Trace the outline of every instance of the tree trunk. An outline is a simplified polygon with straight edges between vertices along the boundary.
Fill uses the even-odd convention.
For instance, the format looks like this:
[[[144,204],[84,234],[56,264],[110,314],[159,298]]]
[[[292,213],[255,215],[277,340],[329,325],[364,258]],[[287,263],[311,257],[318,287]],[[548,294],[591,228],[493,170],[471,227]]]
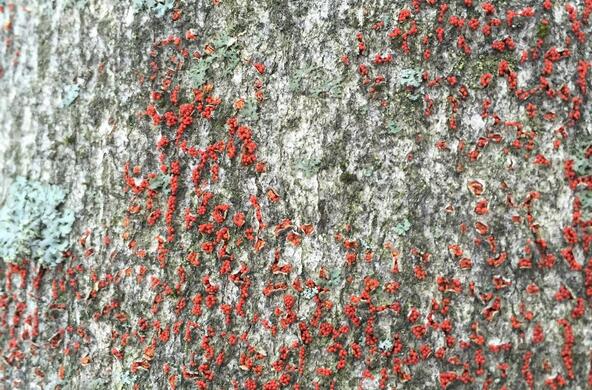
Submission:
[[[0,292],[0,382],[5,389],[292,388],[428,388],[447,387],[540,388],[545,385],[584,388],[591,385],[592,321],[592,263],[590,259],[590,99],[590,2],[501,2],[453,1],[447,10],[442,2],[214,0],[182,1],[41,0],[3,4],[0,0],[0,205],[14,217],[0,222],[1,283]],[[42,248],[60,248],[55,264],[34,250],[49,235]],[[47,199],[49,188],[62,189],[67,196],[55,206]],[[42,215],[24,236],[23,220],[34,211]],[[10,187],[21,176],[30,187]],[[13,210],[17,201],[38,198]],[[28,193],[36,185],[44,195]]]

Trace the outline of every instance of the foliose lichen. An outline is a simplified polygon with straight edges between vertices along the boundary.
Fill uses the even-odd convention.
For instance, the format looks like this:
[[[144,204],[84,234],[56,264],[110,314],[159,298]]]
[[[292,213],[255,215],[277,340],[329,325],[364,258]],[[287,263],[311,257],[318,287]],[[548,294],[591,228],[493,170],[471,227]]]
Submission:
[[[137,12],[144,9],[152,11],[157,17],[162,17],[169,11],[173,8],[174,4],[174,0],[133,0],[132,3],[134,11]]]
[[[17,262],[25,258],[38,261],[45,266],[55,266],[63,260],[63,252],[67,250],[70,243],[68,238],[74,221],[74,214],[72,210],[62,208],[66,194],[60,187],[27,180],[22,177],[18,177],[9,189],[7,198],[3,206],[0,210],[0,258],[6,262]]]
[[[70,106],[74,101],[78,98],[80,90],[80,86],[76,84],[72,84],[74,85],[69,85],[64,88],[63,97],[62,101],[60,103],[60,107],[63,108]]]

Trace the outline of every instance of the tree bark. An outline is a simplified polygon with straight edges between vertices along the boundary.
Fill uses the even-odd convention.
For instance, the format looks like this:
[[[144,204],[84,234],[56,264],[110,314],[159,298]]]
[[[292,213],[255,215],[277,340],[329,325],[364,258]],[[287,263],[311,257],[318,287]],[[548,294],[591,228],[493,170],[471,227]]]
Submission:
[[[0,313],[0,381],[6,389],[208,388],[215,389],[292,386],[346,389],[458,387],[539,388],[565,380],[569,389],[590,387],[592,264],[589,259],[588,149],[590,129],[589,73],[591,47],[574,34],[567,1],[554,1],[550,10],[535,1],[495,2],[493,15],[485,2],[452,2],[439,23],[440,6],[422,2],[418,12],[411,2],[225,0],[158,2],[152,9],[149,1],[42,0],[4,4],[1,0],[0,91],[0,200],[8,198],[10,184],[19,176],[35,182],[57,185],[68,193],[63,208],[75,212],[70,248],[59,266],[49,267],[32,258],[1,262]],[[592,33],[583,19],[589,4],[575,3],[583,34]],[[450,16],[462,17],[467,25],[453,27]],[[575,162],[578,174],[570,178],[569,161]],[[481,22],[476,30],[468,26],[471,17]],[[581,220],[577,219],[578,206],[574,199],[582,199]],[[507,11],[521,12],[511,23]],[[481,33],[486,25],[495,31],[491,36]],[[418,34],[408,33],[415,20]],[[553,47],[563,52],[553,60]],[[545,90],[543,76],[553,84]]]

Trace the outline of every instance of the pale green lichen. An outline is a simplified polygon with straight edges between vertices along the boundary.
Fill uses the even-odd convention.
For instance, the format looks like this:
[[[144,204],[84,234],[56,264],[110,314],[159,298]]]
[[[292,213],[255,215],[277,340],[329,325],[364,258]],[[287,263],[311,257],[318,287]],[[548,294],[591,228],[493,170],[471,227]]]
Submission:
[[[132,0],[132,5],[135,13],[142,10],[149,10],[153,12],[157,17],[162,17],[169,11],[173,9],[174,4],[174,0]]]
[[[149,188],[152,190],[157,190],[161,189],[165,195],[168,195],[170,191],[169,187],[171,179],[171,176],[163,173],[159,173],[156,177],[150,180]]]
[[[341,271],[341,269],[337,268],[330,272],[330,279],[328,283],[331,287],[335,287],[341,284],[342,279],[343,279]]]
[[[393,135],[398,133],[402,130],[401,129],[395,121],[390,121],[387,126],[387,131],[388,133]]]
[[[80,90],[79,86],[75,84],[67,86],[64,89],[64,96],[60,104],[60,107],[63,108],[69,106],[78,98]]]
[[[302,296],[306,299],[311,299],[318,294],[319,291],[317,287],[311,287],[313,288],[307,287],[302,291]]]
[[[302,90],[302,85],[303,81],[309,78],[311,74],[320,68],[320,66],[309,65],[305,65],[297,70],[291,75],[289,82],[289,87],[290,91],[294,92]]]
[[[66,0],[65,4],[65,8],[72,7],[74,7],[80,10],[81,10],[88,6],[88,0]]]
[[[390,351],[393,347],[393,343],[388,339],[385,339],[381,341],[380,342],[378,346],[378,347],[381,352],[386,352]]]
[[[586,150],[592,146],[592,141],[589,140],[581,142],[581,146],[577,150],[575,154],[574,165],[574,169],[576,173],[580,176],[586,176],[592,174],[592,160],[586,156]]]
[[[321,168],[321,159],[317,158],[306,158],[298,160],[296,164],[296,168],[303,173],[305,178],[311,178],[319,172]]]
[[[240,59],[239,50],[236,44],[237,40],[229,36],[227,32],[221,32],[215,40],[210,45],[214,48],[214,52],[209,55],[205,54],[199,61],[188,70],[188,76],[190,81],[195,87],[199,87],[207,81],[208,77],[208,72],[210,72],[214,63],[218,64],[225,77],[232,75],[237,67],[240,63]]]
[[[252,98],[250,98],[245,101],[245,106],[241,109],[240,114],[240,118],[246,120],[255,121],[258,119],[258,115],[257,110],[258,108],[256,100]]]
[[[398,81],[401,86],[411,86],[416,88],[420,86],[421,82],[421,71],[418,69],[404,69],[400,72]]]
[[[312,65],[305,65],[291,73],[288,86],[291,92],[315,96],[325,95],[332,96],[338,96],[342,91],[344,78],[339,78],[333,77],[331,73],[320,66]]]
[[[406,217],[404,220],[395,226],[394,230],[397,235],[402,236],[406,235],[409,230],[410,230],[411,226],[410,222]]]
[[[206,59],[202,59],[189,69],[188,75],[192,83],[195,87],[199,87],[205,83],[206,79],[207,71],[210,65],[210,61]]]
[[[68,239],[74,219],[74,213],[70,210],[59,210],[64,202],[66,194],[59,186],[48,185],[18,177],[10,188],[7,199],[0,211],[0,258],[7,262],[17,262],[25,258],[32,259],[37,259],[46,266],[53,266],[63,261],[63,252],[67,250],[70,244]]]

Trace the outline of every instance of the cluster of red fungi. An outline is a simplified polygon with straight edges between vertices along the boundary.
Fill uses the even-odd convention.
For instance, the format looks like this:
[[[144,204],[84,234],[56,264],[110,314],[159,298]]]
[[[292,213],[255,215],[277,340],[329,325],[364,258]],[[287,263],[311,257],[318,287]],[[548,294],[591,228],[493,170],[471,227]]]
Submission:
[[[494,3],[466,0],[451,4],[436,0],[414,0],[389,22],[377,21],[353,38],[353,52],[340,58],[344,66],[354,66],[364,90],[384,108],[389,106],[388,70],[400,59],[420,65],[438,60],[449,50],[469,61],[480,51],[496,58],[495,71],[488,71],[469,81],[463,74],[422,74],[420,85],[408,87],[409,92],[422,91],[423,115],[428,120],[443,104],[448,113],[448,138],[437,139],[436,149],[447,154],[453,141],[467,165],[479,160],[493,144],[502,155],[515,154],[542,172],[560,163],[573,197],[572,219],[562,230],[564,247],[554,249],[542,238],[534,209],[541,196],[534,188],[520,203],[509,195],[503,198],[516,212],[511,221],[532,230],[532,240],[523,243],[522,255],[503,251],[490,227],[480,217],[490,215],[491,187],[476,178],[468,181],[468,191],[476,198],[474,232],[463,223],[459,230],[472,240],[445,243],[455,270],[446,275],[430,270],[431,254],[410,244],[403,250],[396,241],[374,249],[365,248],[349,226],[333,234],[341,249],[343,279],[336,282],[353,293],[336,300],[331,292],[334,272],[323,265],[301,277],[286,249],[315,238],[315,224],[294,222],[293,216],[278,217],[282,200],[274,188],[259,188],[255,194],[239,187],[232,200],[225,195],[228,176],[249,177],[268,175],[266,164],[258,152],[257,134],[241,116],[244,98],[232,103],[233,115],[222,117],[226,103],[216,96],[214,84],[182,86],[184,70],[218,50],[192,31],[155,42],[151,55],[149,81],[154,87],[142,116],[150,121],[156,160],[123,166],[123,188],[131,200],[121,224],[125,250],[113,250],[110,235],[86,231],[58,270],[45,270],[26,260],[2,269],[4,285],[0,293],[0,332],[3,366],[17,368],[39,358],[62,361],[56,374],[36,368],[28,374],[30,381],[46,382],[55,377],[65,382],[106,359],[120,365],[134,390],[153,386],[146,381],[161,378],[158,388],[265,389],[421,388],[423,384],[487,389],[544,388],[582,388],[592,385],[592,350],[584,350],[591,340],[592,258],[588,260],[592,236],[580,194],[592,188],[592,176],[577,175],[572,156],[561,161],[550,155],[575,144],[583,125],[583,111],[589,109],[590,52],[589,48],[591,0],[561,5],[547,0],[516,8],[509,1],[503,10]],[[460,118],[476,101],[490,134],[465,140]],[[505,96],[533,122],[499,116],[493,98],[505,82]],[[253,77],[255,101],[264,102],[265,65],[255,62],[244,72]],[[564,277],[550,294],[539,285],[546,273],[557,270]],[[469,274],[477,262],[492,275],[487,286],[472,280]],[[107,350],[96,350],[98,326],[111,330]],[[558,318],[530,309],[537,302],[560,307]],[[534,124],[548,130],[554,138],[545,153]],[[438,292],[413,301],[405,295],[430,285]],[[485,260],[469,257],[470,246],[485,247],[490,255]],[[463,324],[455,319],[464,306],[471,305],[471,321]],[[370,273],[364,263],[385,262],[383,274]],[[509,330],[506,339],[488,338],[499,327]],[[390,51],[369,53],[374,40]],[[555,14],[565,14],[567,26],[557,25]],[[68,317],[72,306],[88,317]],[[528,65],[531,77],[524,81],[519,72]],[[538,28],[551,34],[524,34]],[[209,141],[198,138],[206,126]],[[88,265],[98,261],[106,263],[95,269]],[[401,266],[402,256],[414,260]],[[561,49],[553,46],[559,36]]]

